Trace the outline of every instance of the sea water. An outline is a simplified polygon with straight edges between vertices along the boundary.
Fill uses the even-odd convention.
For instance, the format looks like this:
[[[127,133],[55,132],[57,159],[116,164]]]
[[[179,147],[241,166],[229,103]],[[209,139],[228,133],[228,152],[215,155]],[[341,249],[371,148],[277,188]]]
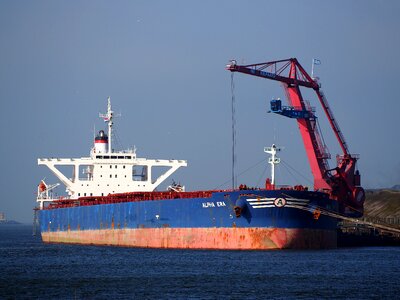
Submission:
[[[287,250],[283,251],[221,251],[144,249],[109,247],[50,244],[41,243],[40,235],[32,236],[32,226],[22,225],[2,225],[0,229],[0,299],[250,299],[400,299],[400,247],[341,248],[332,250],[304,251]]]

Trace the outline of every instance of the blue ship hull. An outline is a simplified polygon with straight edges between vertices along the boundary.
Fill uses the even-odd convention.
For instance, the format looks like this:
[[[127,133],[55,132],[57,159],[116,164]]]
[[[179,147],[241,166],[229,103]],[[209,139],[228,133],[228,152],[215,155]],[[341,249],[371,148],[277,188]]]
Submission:
[[[151,200],[47,209],[39,211],[39,219],[43,241],[50,242],[125,246],[134,247],[213,249],[271,249],[294,248],[329,248],[336,247],[336,235],[337,219],[319,213],[320,209],[337,212],[337,202],[330,199],[326,193],[289,190],[238,190],[240,191],[215,192],[209,197]]]

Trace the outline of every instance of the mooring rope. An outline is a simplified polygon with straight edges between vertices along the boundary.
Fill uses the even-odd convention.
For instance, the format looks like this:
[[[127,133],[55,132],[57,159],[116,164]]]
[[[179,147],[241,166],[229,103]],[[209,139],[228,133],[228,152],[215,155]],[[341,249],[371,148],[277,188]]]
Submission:
[[[398,228],[393,227],[380,224],[348,217],[332,211],[330,211],[318,206],[309,206],[291,205],[292,208],[295,208],[313,213],[317,210],[323,215],[347,221],[361,225],[367,225],[376,228],[382,229],[391,232],[400,233],[400,229]]]

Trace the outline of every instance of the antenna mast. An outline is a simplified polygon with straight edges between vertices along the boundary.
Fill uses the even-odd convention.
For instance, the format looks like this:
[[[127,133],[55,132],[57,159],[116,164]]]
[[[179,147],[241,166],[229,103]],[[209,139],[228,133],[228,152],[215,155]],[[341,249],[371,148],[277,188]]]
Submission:
[[[113,120],[113,116],[114,112],[112,110],[111,105],[111,101],[109,96],[108,99],[107,114],[99,114],[99,117],[103,118],[103,119],[107,124],[108,122],[108,153],[111,153],[112,151],[112,132]]]
[[[274,185],[275,185],[275,165],[280,163],[280,158],[277,158],[275,154],[281,150],[281,148],[277,148],[275,144],[273,144],[272,147],[266,147],[264,148],[264,152],[271,154],[271,156],[268,160],[268,161],[271,165],[271,184]]]

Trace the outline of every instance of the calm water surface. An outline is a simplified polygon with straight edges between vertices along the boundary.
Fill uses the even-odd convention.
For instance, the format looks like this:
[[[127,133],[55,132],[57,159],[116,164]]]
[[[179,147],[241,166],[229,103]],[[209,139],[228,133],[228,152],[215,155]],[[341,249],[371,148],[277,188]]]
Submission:
[[[0,299],[194,299],[318,299],[322,298],[337,299],[400,299],[400,247],[370,248],[353,248],[317,251],[217,251],[161,250],[69,245],[43,244],[39,237],[32,236],[32,226],[2,225],[0,229]]]

